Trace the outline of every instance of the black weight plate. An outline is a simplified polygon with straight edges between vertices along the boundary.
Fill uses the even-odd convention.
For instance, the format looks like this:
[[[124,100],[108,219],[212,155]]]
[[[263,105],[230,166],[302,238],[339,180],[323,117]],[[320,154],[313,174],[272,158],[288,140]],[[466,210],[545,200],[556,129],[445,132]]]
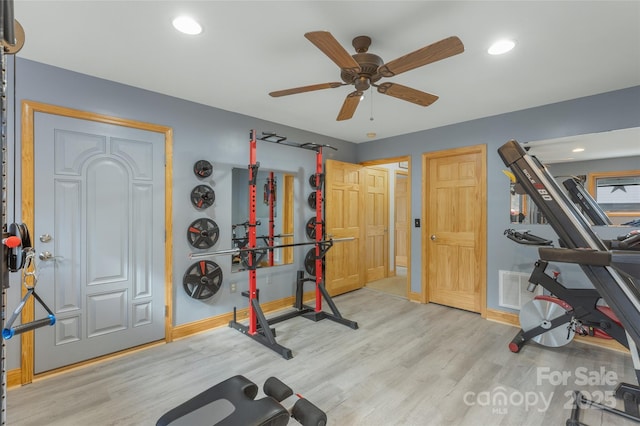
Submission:
[[[308,220],[306,224],[305,229],[306,234],[309,239],[315,240],[316,232],[315,225],[316,227],[316,219],[317,218],[313,217]]]
[[[214,262],[206,260],[202,260],[191,265],[187,270],[183,278],[183,287],[187,294],[192,298],[201,300],[209,298],[216,294],[220,288],[223,280],[223,275],[219,265]]]
[[[306,272],[310,275],[315,276],[315,247],[310,249],[307,253],[305,257],[304,265]]]
[[[313,217],[307,221],[305,228],[305,232],[308,238],[314,240],[316,239],[316,219],[317,218]],[[324,223],[322,220],[321,223],[324,227]]]
[[[219,237],[219,227],[213,220],[206,218],[200,218],[191,223],[187,231],[187,237],[188,241],[192,247],[200,249],[206,249],[212,247],[217,241]]]
[[[309,182],[310,186],[314,189],[317,189],[316,184],[316,174],[311,174],[309,178]]]
[[[205,178],[211,176],[213,170],[213,166],[212,165],[209,161],[205,160],[198,160],[194,165],[194,172],[197,177],[201,178]]]
[[[316,208],[316,198],[317,200],[316,192],[313,192],[309,194],[308,199],[308,204],[310,207],[310,208],[315,210]]]
[[[315,276],[316,272],[315,251],[315,247],[314,247],[309,250],[305,256],[304,265],[304,267],[307,273],[312,276]],[[322,263],[323,268],[324,268],[325,260],[323,256]]]
[[[206,185],[198,185],[192,190],[191,195],[191,202],[197,209],[201,210],[205,209],[209,207],[214,203],[215,199],[215,192],[210,186]]]

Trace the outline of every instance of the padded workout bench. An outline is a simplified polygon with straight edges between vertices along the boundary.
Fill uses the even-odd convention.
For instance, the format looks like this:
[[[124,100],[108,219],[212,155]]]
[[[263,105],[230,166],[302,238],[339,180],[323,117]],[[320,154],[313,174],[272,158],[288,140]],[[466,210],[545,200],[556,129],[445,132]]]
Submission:
[[[307,400],[299,396],[290,413],[280,402],[293,395],[293,390],[276,378],[271,377],[265,381],[263,389],[266,397],[256,400],[258,386],[240,374],[226,380],[206,390],[166,413],[157,421],[156,426],[235,426],[263,425],[276,426],[286,425],[289,421],[289,417],[293,417],[304,426],[326,426],[327,418],[324,412]]]

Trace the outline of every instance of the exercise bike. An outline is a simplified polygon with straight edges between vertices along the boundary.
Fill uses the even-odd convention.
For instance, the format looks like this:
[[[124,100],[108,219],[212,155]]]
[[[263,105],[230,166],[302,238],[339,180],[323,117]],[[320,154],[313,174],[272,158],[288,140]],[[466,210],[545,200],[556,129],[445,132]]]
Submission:
[[[539,284],[550,294],[536,296],[522,307],[519,317],[521,329],[509,344],[509,349],[515,353],[519,352],[525,343],[530,340],[547,347],[559,347],[570,343],[576,334],[583,336],[591,336],[604,339],[614,339],[628,348],[627,336],[620,321],[610,307],[603,303],[601,295],[594,289],[573,289],[565,287],[559,280],[559,273],[554,271],[547,273],[549,261],[566,261],[566,259],[553,258],[556,251],[541,249],[539,254],[546,259],[537,260],[529,279],[528,291],[534,292]],[[539,246],[552,246],[552,241],[531,234],[527,231],[519,232],[508,228],[504,234],[511,240],[519,244]],[[623,238],[619,239],[616,245],[640,250],[640,234],[633,232]]]

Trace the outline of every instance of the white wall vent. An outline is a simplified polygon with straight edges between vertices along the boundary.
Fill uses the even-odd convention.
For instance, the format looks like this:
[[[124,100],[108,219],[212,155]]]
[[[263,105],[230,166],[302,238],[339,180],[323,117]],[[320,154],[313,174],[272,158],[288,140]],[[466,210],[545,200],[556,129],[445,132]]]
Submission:
[[[532,293],[527,290],[530,273],[527,273],[511,271],[499,270],[499,306],[519,310],[525,304],[536,296],[543,294],[543,287],[538,284],[536,291]]]

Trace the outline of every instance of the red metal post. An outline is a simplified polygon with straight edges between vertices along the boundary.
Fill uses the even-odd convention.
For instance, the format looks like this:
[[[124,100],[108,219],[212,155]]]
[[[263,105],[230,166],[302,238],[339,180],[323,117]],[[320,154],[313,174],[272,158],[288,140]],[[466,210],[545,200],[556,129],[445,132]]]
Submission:
[[[250,138],[250,161],[248,169],[249,173],[249,230],[248,248],[256,249],[256,183],[257,175],[256,162],[256,131],[251,129]],[[255,260],[255,251],[248,252],[249,272],[248,278],[249,282],[249,334],[254,335],[257,331],[257,320],[256,313],[253,307],[253,299],[257,299],[256,268],[254,264]]]
[[[274,234],[275,220],[274,222],[275,214],[275,185],[274,181],[275,177],[273,170],[270,173],[268,184],[268,194],[269,216],[269,246],[272,247],[274,246]],[[269,249],[269,255],[268,259],[269,263],[269,266],[274,266],[274,251]]]
[[[316,302],[315,311],[318,312],[322,311],[322,295],[319,287],[323,279],[323,274],[321,254],[321,247],[320,243],[323,239],[324,234],[323,223],[323,212],[322,207],[323,203],[322,194],[322,173],[323,169],[322,158],[322,148],[318,147],[316,154],[316,218],[315,233],[316,241],[315,250],[316,258],[315,263],[316,285]]]

